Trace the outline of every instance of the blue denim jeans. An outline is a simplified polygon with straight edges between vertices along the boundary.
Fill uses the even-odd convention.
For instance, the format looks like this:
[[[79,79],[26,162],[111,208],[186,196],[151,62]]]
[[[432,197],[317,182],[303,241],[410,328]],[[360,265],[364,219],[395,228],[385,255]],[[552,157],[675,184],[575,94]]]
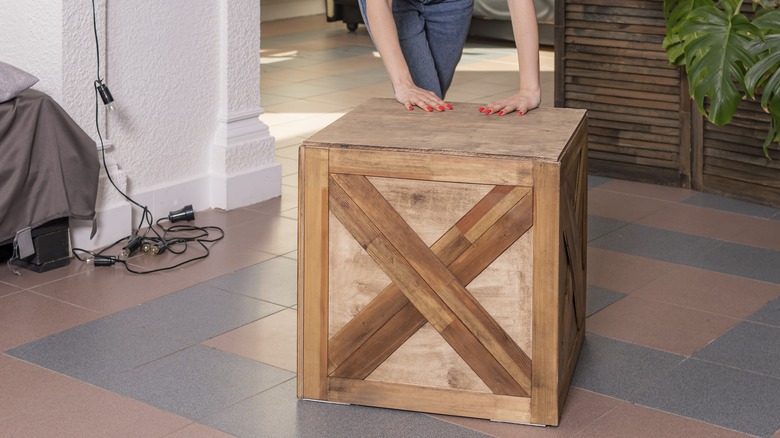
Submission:
[[[470,23],[474,0],[393,0],[393,14],[397,29],[400,46],[415,84],[419,87],[433,92],[443,99],[452,81],[456,67],[461,57]],[[360,6],[366,25],[370,33],[370,24],[365,14],[366,0],[359,0]]]

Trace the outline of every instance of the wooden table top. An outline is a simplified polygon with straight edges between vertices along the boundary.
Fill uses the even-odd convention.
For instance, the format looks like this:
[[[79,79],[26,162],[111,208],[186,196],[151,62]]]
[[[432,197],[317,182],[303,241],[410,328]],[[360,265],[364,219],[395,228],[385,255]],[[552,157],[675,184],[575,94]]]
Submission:
[[[558,161],[580,125],[586,122],[586,111],[580,109],[538,108],[520,117],[515,113],[503,116],[479,114],[480,104],[468,103],[453,103],[454,110],[428,112],[418,109],[407,111],[394,99],[371,98],[308,139],[303,145],[309,147],[403,150],[451,155],[480,156],[500,156],[516,159],[530,159],[540,161]]]

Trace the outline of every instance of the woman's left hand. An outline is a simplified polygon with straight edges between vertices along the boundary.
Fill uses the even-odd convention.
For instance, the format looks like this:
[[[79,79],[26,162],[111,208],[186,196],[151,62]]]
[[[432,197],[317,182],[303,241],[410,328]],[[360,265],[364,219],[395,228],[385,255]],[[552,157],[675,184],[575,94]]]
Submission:
[[[523,115],[539,106],[541,101],[541,91],[537,89],[535,90],[521,90],[514,95],[495,102],[491,102],[485,106],[480,108],[480,112],[488,115],[492,114],[505,115],[516,111],[519,115]]]

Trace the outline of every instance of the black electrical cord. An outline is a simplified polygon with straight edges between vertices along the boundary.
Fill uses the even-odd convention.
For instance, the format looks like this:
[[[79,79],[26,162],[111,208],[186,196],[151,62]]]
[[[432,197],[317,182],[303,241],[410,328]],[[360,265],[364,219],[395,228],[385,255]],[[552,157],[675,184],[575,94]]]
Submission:
[[[101,156],[105,172],[112,186],[128,201],[142,210],[140,222],[132,235],[124,237],[97,252],[88,251],[80,248],[73,248],[72,253],[76,259],[87,262],[90,258],[95,266],[109,266],[121,262],[129,272],[137,274],[147,274],[175,269],[185,264],[204,259],[210,255],[210,248],[205,244],[216,242],[224,238],[224,230],[215,226],[200,227],[192,225],[175,225],[167,228],[159,223],[166,218],[157,221],[155,225],[163,231],[162,235],[156,230],[153,216],[147,206],[141,205],[120,189],[114,181],[106,163],[105,148],[100,129],[99,118],[99,99],[101,89],[107,90],[100,75],[100,54],[97,27],[95,0],[92,1],[93,28],[96,47],[97,69],[97,79],[95,83],[95,125],[100,144]],[[128,250],[128,256],[142,247],[147,252],[157,254],[167,251],[179,255],[186,251],[190,243],[196,243],[205,250],[205,254],[188,259],[171,266],[143,271],[132,268],[127,259],[121,257],[105,255],[107,251],[125,241],[129,241],[122,250]],[[177,237],[175,233],[186,232],[197,234]],[[217,231],[221,234],[217,237],[211,237],[210,231]],[[92,257],[84,259],[78,254],[87,254]]]

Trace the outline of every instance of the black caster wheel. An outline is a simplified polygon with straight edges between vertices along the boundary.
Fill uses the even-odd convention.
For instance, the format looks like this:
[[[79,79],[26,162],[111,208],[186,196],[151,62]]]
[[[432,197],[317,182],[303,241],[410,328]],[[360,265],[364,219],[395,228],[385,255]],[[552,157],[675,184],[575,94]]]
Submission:
[[[354,32],[356,31],[358,27],[358,23],[346,23],[347,28],[350,32]]]

